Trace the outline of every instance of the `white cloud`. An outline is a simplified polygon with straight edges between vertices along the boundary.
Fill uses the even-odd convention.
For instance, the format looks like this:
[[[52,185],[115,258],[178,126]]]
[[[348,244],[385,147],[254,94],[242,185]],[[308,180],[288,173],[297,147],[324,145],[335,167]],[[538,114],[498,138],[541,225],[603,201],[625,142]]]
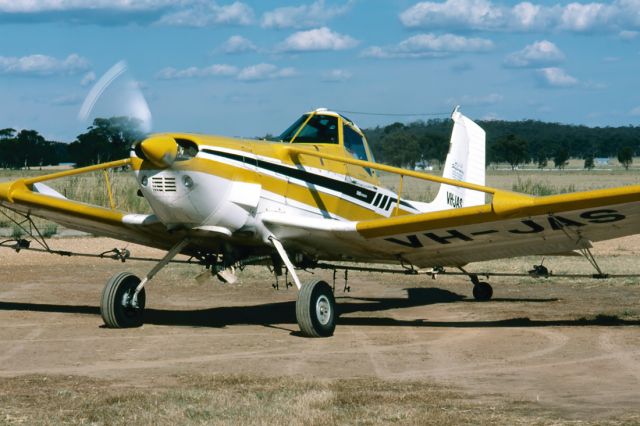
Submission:
[[[272,64],[264,63],[246,67],[237,74],[237,79],[243,81],[256,81],[272,79],[286,78],[295,76],[297,74],[294,68],[280,68]]]
[[[248,39],[239,35],[232,36],[220,46],[220,50],[225,53],[230,54],[243,53],[255,51],[257,50],[257,47]]]
[[[81,94],[67,94],[66,95],[62,95],[48,100],[47,103],[58,106],[67,106],[80,105],[84,98]]]
[[[574,2],[565,6],[562,11],[559,28],[577,32],[590,30],[598,28],[606,27],[618,11],[615,6],[599,3],[593,3],[583,4]]]
[[[489,0],[447,0],[443,3],[429,2],[420,2],[401,13],[400,18],[401,22],[406,26],[411,28],[456,25],[468,26],[472,28],[482,28],[484,29],[494,27],[504,20],[503,12],[501,8],[495,7]]]
[[[290,67],[280,68],[273,64],[261,63],[240,69],[234,66],[225,64],[216,64],[206,67],[190,67],[183,69],[177,69],[172,67],[168,67],[161,70],[156,74],[156,78],[164,80],[187,79],[214,77],[231,77],[243,81],[253,81],[291,77],[297,75],[295,69]]]
[[[498,121],[503,119],[498,115],[499,114],[492,112],[488,112],[490,113],[487,113],[481,117],[481,120],[486,121]]]
[[[629,115],[634,116],[640,116],[640,106],[633,108],[629,113]]]
[[[142,0],[138,1],[124,0],[0,0],[0,12],[11,13],[29,13],[54,12],[80,10],[119,10],[130,11],[153,10],[175,4],[175,1],[169,0]]]
[[[601,2],[557,4],[552,5],[542,2],[538,4],[526,1],[513,5],[506,3],[496,3],[489,0],[446,0],[442,2],[425,1],[417,3],[399,14],[402,24],[410,28],[456,28],[470,30],[505,31],[534,31],[553,30],[577,32],[604,31],[625,31],[640,28],[640,2],[636,0],[615,0],[610,3]]]
[[[171,67],[165,68],[158,72],[156,76],[157,78],[166,80],[175,79],[198,78],[221,76],[232,76],[237,74],[238,70],[236,67],[225,64],[215,64],[210,66],[201,68],[195,67],[191,67],[179,70]]]
[[[96,76],[95,72],[91,71],[84,75],[80,83],[82,87],[83,86],[86,86],[90,84],[96,80]]]
[[[624,30],[619,32],[618,37],[623,40],[634,40],[640,33],[640,32],[636,31]]]
[[[494,45],[491,40],[479,38],[471,38],[450,34],[437,35],[435,34],[418,34],[407,39],[394,46],[389,46],[383,47],[377,46],[369,47],[362,52],[362,56],[385,59],[390,58],[423,58],[448,56],[453,53],[466,52],[485,52],[493,49]]]
[[[503,101],[504,97],[501,95],[496,93],[492,93],[487,95],[481,96],[464,95],[459,97],[449,98],[445,103],[448,105],[477,106],[493,105]]]
[[[333,69],[326,72],[322,74],[322,80],[328,82],[343,82],[349,80],[353,77],[353,74],[349,71],[342,69]]]
[[[240,2],[235,2],[229,5],[221,6],[214,2],[203,2],[199,1],[184,9],[164,15],[156,22],[161,25],[200,27],[230,24],[233,25],[248,25],[252,23],[254,19],[254,13],[252,7]]]
[[[540,77],[543,84],[552,87],[569,87],[576,86],[579,82],[576,78],[566,73],[565,69],[554,67],[550,67],[546,68],[538,69],[538,74]]]
[[[341,50],[349,49],[355,47],[358,43],[358,41],[347,35],[340,34],[332,31],[326,27],[316,29],[297,32],[288,37],[280,46],[278,50],[288,52],[322,51]]]
[[[324,24],[334,17],[340,16],[348,12],[353,4],[355,0],[349,0],[344,4],[337,6],[326,5],[324,0],[318,0],[310,4],[291,7],[281,7],[265,13],[262,15],[261,25],[266,28],[275,28],[279,29],[290,28],[310,28],[319,26]]]
[[[59,59],[46,55],[37,54],[21,57],[6,57],[0,56],[0,74],[40,76],[61,75],[73,75],[87,70],[89,66],[89,62],[84,58],[76,54],[70,54],[66,59]]]
[[[553,43],[546,40],[537,41],[530,45],[528,45],[521,50],[508,55],[505,59],[504,64],[509,67],[521,68],[534,67],[543,67],[553,65],[562,62],[565,58],[563,52]]]
[[[254,21],[254,13],[252,8],[246,4],[239,1],[221,5],[215,0],[0,0],[0,16],[5,22],[16,18],[23,22],[25,16],[36,15],[39,21],[65,21],[73,23],[120,24],[127,24],[131,22],[146,23],[154,23],[163,25],[200,27],[218,25],[248,25]]]

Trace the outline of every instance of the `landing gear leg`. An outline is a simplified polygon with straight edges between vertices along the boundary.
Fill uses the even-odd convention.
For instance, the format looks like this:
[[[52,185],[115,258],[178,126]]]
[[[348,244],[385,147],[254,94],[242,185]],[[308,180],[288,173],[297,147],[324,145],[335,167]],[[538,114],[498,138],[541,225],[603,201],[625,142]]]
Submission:
[[[190,240],[186,239],[173,246],[165,256],[142,280],[133,274],[127,272],[123,272],[115,275],[108,281],[103,290],[101,299],[100,308],[101,315],[106,326],[110,328],[121,328],[138,327],[142,325],[146,298],[144,286],[188,244]]]
[[[336,324],[336,315],[335,300],[331,286],[323,281],[313,281],[305,284],[301,284],[294,267],[280,241],[272,237],[270,239],[291,275],[299,291],[296,303],[296,318],[302,334],[307,337],[327,337],[333,335]]]
[[[468,275],[473,285],[473,291],[472,291],[475,301],[488,301],[492,298],[493,292],[492,286],[486,282],[479,280],[477,274],[469,273],[461,267],[458,268],[463,272]]]

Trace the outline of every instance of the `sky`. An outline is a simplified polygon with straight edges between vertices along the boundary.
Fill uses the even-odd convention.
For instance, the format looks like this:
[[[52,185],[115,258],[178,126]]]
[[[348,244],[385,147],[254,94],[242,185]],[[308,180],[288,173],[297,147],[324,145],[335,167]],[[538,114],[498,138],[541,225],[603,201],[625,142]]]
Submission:
[[[251,137],[280,133],[305,111],[321,107],[342,111],[362,127],[447,117],[456,104],[471,119],[539,120],[593,126],[640,125],[640,0],[591,1],[587,2],[479,0],[412,1],[406,0],[283,0],[263,1],[191,0],[0,0],[0,128],[35,129],[50,140],[71,141],[89,126],[93,117],[128,114],[132,100],[144,95],[152,118],[152,132],[177,131]],[[88,118],[79,119],[80,108],[96,82],[119,61],[126,61],[127,70],[102,92]]]

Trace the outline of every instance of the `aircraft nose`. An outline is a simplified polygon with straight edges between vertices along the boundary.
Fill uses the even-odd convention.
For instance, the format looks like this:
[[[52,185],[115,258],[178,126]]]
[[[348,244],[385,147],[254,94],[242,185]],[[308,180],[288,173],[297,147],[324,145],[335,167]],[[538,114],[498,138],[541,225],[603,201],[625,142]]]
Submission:
[[[156,166],[162,168],[170,167],[175,162],[178,152],[178,146],[176,142],[172,137],[166,136],[155,136],[144,140],[140,144],[140,148],[148,160]]]

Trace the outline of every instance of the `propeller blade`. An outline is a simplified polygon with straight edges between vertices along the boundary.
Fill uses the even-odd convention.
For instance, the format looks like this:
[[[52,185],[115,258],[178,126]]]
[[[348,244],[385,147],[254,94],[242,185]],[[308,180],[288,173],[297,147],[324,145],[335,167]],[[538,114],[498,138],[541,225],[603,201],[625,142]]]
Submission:
[[[88,121],[96,107],[105,111],[99,111],[104,116],[128,116],[139,120],[141,130],[146,133],[150,132],[152,128],[152,116],[147,102],[137,81],[127,72],[128,68],[125,61],[119,61],[100,77],[88,93],[78,114],[78,119],[82,121]]]

